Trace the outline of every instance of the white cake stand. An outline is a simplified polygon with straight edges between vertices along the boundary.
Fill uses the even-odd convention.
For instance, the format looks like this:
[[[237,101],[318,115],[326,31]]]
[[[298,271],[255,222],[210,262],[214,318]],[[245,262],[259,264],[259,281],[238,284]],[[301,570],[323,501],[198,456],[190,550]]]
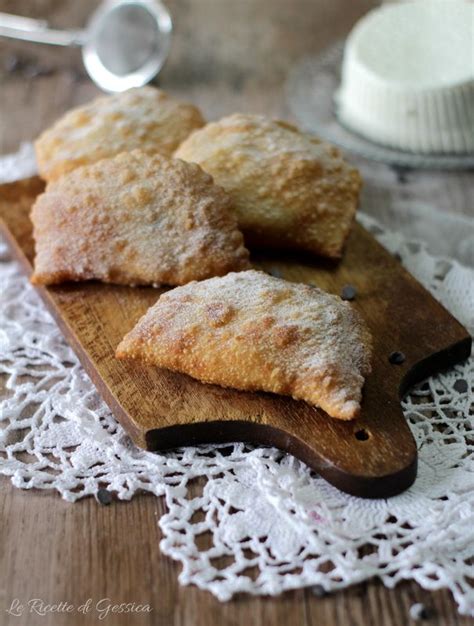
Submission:
[[[464,154],[425,154],[398,150],[374,143],[344,126],[338,119],[334,96],[340,84],[340,69],[342,61],[344,42],[339,41],[316,57],[307,57],[302,60],[291,70],[286,83],[286,93],[290,109],[300,126],[347,151],[375,161],[403,168],[420,168],[444,170],[474,169],[474,153]]]

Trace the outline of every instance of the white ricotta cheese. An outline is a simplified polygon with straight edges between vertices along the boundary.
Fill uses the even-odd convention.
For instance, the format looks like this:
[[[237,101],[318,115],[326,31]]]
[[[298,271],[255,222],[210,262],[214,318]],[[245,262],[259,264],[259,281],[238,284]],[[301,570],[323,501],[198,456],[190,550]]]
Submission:
[[[346,41],[342,71],[342,83],[336,98],[338,117],[345,126],[374,141],[395,148],[425,153],[459,153],[474,152],[474,4],[461,0],[418,0],[383,6],[370,12],[357,23]]]

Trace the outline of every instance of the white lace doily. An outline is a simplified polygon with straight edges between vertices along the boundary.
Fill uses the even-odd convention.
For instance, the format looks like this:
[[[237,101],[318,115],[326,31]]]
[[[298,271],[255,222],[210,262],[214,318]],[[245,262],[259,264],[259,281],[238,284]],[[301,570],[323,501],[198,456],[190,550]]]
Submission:
[[[328,592],[378,575],[389,588],[402,579],[413,579],[426,589],[450,588],[462,614],[474,614],[474,592],[470,582],[474,577],[474,358],[428,380],[412,391],[402,404],[419,448],[419,476],[407,492],[387,500],[362,500],[337,491],[294,458],[274,449],[240,445],[188,447],[166,454],[149,453],[135,447],[105,405],[36,294],[2,246],[0,268],[0,372],[6,375],[7,388],[0,405],[0,473],[9,476],[16,487],[53,489],[72,502],[106,487],[123,500],[143,491],[165,496],[168,512],[158,521],[163,535],[160,546],[163,552],[182,563],[181,584],[195,584],[224,600],[241,591],[256,594],[278,594],[285,590],[320,583]],[[361,220],[389,250],[399,254],[406,267],[465,324],[474,330],[474,271],[455,262],[431,256],[423,244],[407,242],[404,237],[381,228],[373,219],[361,214]],[[0,178],[13,178],[32,173],[31,149],[26,145],[16,157],[8,159],[9,172],[0,158]],[[202,489],[192,496],[188,489],[198,478]],[[205,548],[197,537],[208,534]]]

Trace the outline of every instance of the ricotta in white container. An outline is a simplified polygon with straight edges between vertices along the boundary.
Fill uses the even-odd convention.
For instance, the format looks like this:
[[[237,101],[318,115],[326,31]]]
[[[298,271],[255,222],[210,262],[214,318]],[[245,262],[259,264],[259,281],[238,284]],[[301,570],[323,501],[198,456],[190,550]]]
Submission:
[[[337,112],[340,121],[350,129],[375,142],[394,148],[423,153],[474,153],[474,4],[461,0],[418,0],[382,6],[370,12],[355,25],[346,42],[343,61],[341,86],[336,96]]]

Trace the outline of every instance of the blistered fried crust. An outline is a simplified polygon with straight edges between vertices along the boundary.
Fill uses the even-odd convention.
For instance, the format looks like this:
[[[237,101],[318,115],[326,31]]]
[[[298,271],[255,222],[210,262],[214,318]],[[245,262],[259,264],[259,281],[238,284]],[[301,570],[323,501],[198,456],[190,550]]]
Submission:
[[[284,122],[271,120],[263,116],[235,114],[193,132],[174,153],[179,158],[200,164],[232,197],[241,229],[249,246],[300,249],[332,258],[339,258],[352,225],[358,201],[361,181],[358,171],[346,163],[338,149]]]
[[[127,285],[168,284],[177,285],[250,267],[242,236],[236,225],[228,195],[197,165],[156,155],[151,157],[136,150],[80,168],[49,184],[44,194],[39,196],[32,210],[36,256],[32,282],[38,284],[52,284],[93,279]]]
[[[193,105],[177,101],[163,91],[150,87],[131,89],[122,93],[98,98],[85,105],[70,111],[39,137],[35,144],[39,173],[43,179],[50,181],[80,166],[93,163],[103,158],[114,156],[122,152],[139,149],[149,154],[159,154],[170,156],[179,144],[194,130],[202,126],[205,122],[199,110]]]
[[[119,345],[116,353],[117,357],[134,359],[187,374],[201,381],[244,390],[262,390],[291,396],[322,408],[332,417],[346,420],[356,417],[359,412],[364,377],[369,375],[372,346],[371,337],[365,324],[351,305],[314,287],[291,283],[251,270],[189,284],[163,294]]]

